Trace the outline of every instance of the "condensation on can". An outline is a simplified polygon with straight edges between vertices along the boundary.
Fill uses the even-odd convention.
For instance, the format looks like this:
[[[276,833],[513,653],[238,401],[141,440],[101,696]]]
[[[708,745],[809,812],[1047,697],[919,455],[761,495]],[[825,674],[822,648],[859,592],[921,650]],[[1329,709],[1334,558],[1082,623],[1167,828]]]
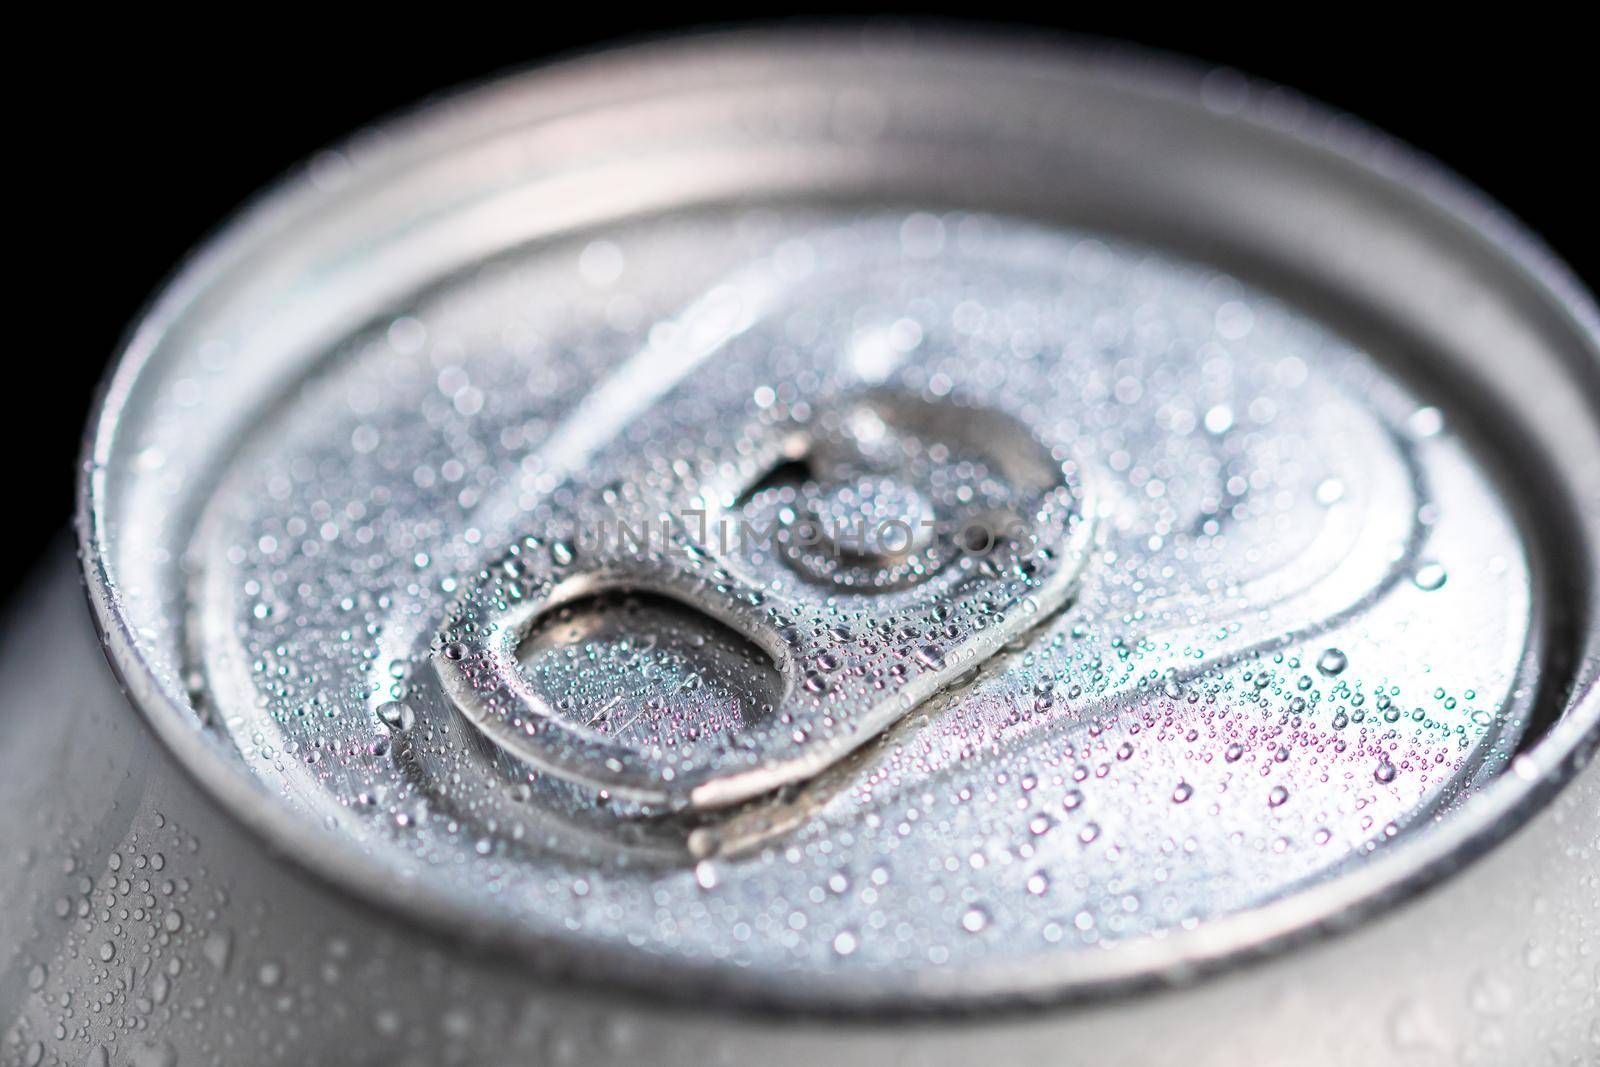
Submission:
[[[1594,743],[1600,431],[1594,308],[1526,239],[1444,178],[1312,109],[1257,106],[1245,81],[995,41],[894,46],[827,39],[709,41],[592,60],[468,94],[325,155],[218,239],[153,307],[113,375],[89,447],[80,525],[91,597],[114,664],[156,734],[218,807],[430,953],[580,980],[650,999],[858,1016],[1041,1006],[1167,983],[1368,917],[1479,854],[1552,795]],[[172,1021],[149,976],[207,961],[225,999],[234,939],[271,944],[272,919],[233,933],[157,896],[208,898],[202,873],[168,891],[142,867],[128,889],[67,899],[71,968],[42,971],[6,1050],[23,1050],[61,998]],[[1394,1046],[1429,1053],[1452,1042],[1431,1002],[1394,1009]],[[350,1046],[473,1047],[383,1016]],[[310,991],[278,992],[291,961],[259,961],[251,997],[294,1015]],[[1434,912],[1398,969],[1421,972],[1450,921]],[[104,1028],[69,1011],[73,1042]],[[1176,1048],[1126,1037],[1152,1063]],[[1080,1005],[1067,1028],[1107,1024]]]

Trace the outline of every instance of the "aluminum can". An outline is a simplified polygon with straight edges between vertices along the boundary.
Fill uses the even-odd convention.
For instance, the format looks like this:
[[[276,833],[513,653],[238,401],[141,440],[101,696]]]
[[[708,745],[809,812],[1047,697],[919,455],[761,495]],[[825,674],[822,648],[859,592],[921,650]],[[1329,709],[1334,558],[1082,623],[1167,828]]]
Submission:
[[[133,329],[106,383],[83,455],[76,562],[63,549],[11,610],[0,668],[0,1061],[9,1064],[1350,1064],[1589,1064],[1600,1057],[1600,793],[1600,322],[1591,298],[1514,222],[1436,166],[1349,120],[1239,76],[1118,52],[979,36],[867,37],[837,31],[695,38],[584,58],[457,95],[321,154],[251,206],[187,263]]]

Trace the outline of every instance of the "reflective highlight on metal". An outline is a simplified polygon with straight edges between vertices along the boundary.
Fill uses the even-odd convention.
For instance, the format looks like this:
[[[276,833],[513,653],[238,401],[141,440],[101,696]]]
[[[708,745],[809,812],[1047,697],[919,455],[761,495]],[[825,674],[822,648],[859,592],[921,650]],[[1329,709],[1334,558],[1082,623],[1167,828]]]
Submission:
[[[87,455],[79,530],[96,623],[151,739],[112,695],[84,680],[85,732],[18,711],[26,686],[6,686],[0,759],[30,861],[0,887],[24,903],[0,930],[24,950],[0,987],[6,1057],[164,1054],[184,1063],[336,1059],[652,1061],[1029,1062],[1080,1047],[1092,1063],[1305,1063],[1575,1060],[1595,1054],[1600,851],[1594,764],[1600,660],[1600,330],[1591,300],[1494,210],[1391,143],[1233,76],[1000,40],[732,36],[599,56],[468,93],[326,154],[219,237],[151,308],[110,381]],[[50,608],[40,668],[66,677],[85,657],[83,628]]]

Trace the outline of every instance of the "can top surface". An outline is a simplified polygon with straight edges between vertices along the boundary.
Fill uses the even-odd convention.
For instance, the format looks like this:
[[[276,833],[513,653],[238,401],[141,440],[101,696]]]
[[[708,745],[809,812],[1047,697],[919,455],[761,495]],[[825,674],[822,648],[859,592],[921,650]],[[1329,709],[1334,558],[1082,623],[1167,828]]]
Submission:
[[[1594,306],[1534,244],[1476,197],[1373,133],[1232,75],[999,40],[734,35],[597,56],[454,97],[319,156],[217,237],[178,275],[130,337],[90,435],[79,521],[91,596],[114,662],[159,735],[228,807],[318,874],[419,922],[551,966],[652,990],[826,1009],[915,1007],[1088,993],[1176,974],[1357,915],[1466,861],[1553,791],[1595,740],[1600,364]]]

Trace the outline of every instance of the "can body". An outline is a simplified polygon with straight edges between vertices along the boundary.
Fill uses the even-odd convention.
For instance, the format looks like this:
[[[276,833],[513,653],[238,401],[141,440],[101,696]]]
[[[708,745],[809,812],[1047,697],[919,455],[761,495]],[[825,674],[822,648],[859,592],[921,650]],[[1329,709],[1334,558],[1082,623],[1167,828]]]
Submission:
[[[90,612],[64,552],[11,613],[0,663],[0,849],[17,858],[0,876],[0,1054],[6,1063],[1129,1063],[1584,1063],[1600,1054],[1600,592],[1600,319],[1563,273],[1483,204],[1392,148],[1234,80],[990,42],[869,45],[827,37],[679,44],[491,87],[322,157],[200,255],[133,333],[90,434],[78,524]]]

